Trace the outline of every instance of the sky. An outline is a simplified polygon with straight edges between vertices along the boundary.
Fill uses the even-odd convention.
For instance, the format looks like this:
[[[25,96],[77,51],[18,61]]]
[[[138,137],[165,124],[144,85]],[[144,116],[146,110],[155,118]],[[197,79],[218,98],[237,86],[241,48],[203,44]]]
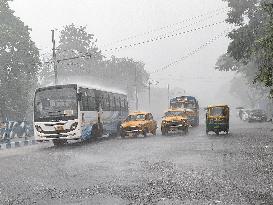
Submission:
[[[129,0],[26,0],[14,0],[10,5],[20,19],[32,29],[31,36],[33,40],[42,53],[51,53],[51,30],[56,29],[56,36],[64,26],[73,23],[79,26],[86,26],[88,31],[97,37],[99,47],[107,57],[114,55],[118,57],[128,57],[145,62],[145,69],[149,72],[162,69],[165,66],[182,58],[183,60],[163,71],[157,73],[151,74],[151,80],[160,82],[153,86],[163,87],[167,87],[167,83],[172,88],[178,87],[185,90],[187,94],[196,95],[204,103],[223,103],[223,101],[232,101],[231,97],[224,92],[228,92],[229,82],[235,74],[215,71],[214,66],[219,56],[226,52],[229,40],[225,35],[221,36],[215,41],[189,57],[185,58],[188,54],[210,41],[220,34],[224,34],[232,27],[224,22],[226,17],[227,5],[221,0]],[[108,49],[145,41],[158,36],[174,34],[187,31],[187,33],[166,39],[138,46],[131,48],[127,48],[115,51],[103,51]],[[200,28],[196,31],[190,31],[195,28]],[[208,26],[215,23],[217,25]],[[200,29],[205,26],[206,28]]]

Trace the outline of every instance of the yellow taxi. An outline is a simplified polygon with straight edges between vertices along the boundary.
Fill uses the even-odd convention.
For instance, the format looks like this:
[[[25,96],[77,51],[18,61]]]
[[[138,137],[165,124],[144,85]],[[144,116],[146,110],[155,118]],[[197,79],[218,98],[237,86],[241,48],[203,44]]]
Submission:
[[[168,135],[168,133],[173,132],[177,132],[181,134],[186,134],[188,133],[189,123],[187,117],[187,113],[185,109],[170,109],[166,112],[165,113],[163,119],[162,118],[161,129],[162,135]]]
[[[130,114],[129,114],[125,121],[121,124],[120,130],[120,134],[123,139],[126,136],[130,136],[130,137],[134,136],[135,137],[141,134],[145,137],[146,137],[148,133],[153,133],[151,134],[156,135],[157,126],[157,122],[153,119],[153,115],[151,113],[147,112],[134,112]]]

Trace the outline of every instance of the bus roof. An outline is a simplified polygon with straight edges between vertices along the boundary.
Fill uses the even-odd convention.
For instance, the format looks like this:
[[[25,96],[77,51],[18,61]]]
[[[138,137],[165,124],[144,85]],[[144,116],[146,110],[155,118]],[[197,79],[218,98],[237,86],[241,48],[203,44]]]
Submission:
[[[109,92],[116,94],[128,95],[125,93],[127,92],[123,92],[115,89],[102,87],[102,86],[91,85],[83,84],[57,84],[59,85],[54,85],[42,87],[39,88],[35,91],[40,91],[48,89],[51,89],[55,87],[74,87],[75,85],[76,89],[78,87],[89,89],[92,89],[104,91]]]

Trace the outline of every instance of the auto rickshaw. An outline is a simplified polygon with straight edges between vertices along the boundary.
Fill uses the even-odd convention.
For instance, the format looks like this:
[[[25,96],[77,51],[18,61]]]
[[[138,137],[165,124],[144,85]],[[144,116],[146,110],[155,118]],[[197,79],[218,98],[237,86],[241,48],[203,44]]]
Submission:
[[[206,134],[207,134],[211,131],[215,132],[218,136],[221,131],[225,132],[227,135],[229,132],[229,107],[226,105],[210,105],[212,106],[208,106],[206,110],[207,110],[206,117]]]

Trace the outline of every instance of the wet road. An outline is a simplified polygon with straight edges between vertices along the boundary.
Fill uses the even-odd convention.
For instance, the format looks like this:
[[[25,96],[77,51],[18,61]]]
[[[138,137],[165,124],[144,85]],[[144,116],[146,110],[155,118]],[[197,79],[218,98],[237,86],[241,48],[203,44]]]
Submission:
[[[231,134],[224,136],[206,136],[204,126],[192,129],[187,136],[172,136],[164,137],[160,135],[134,139],[113,139],[87,144],[78,144],[70,145],[59,148],[52,147],[52,143],[10,150],[0,151],[0,204],[273,204],[273,139],[271,130],[272,124],[266,123],[247,123],[239,122],[231,125]]]

